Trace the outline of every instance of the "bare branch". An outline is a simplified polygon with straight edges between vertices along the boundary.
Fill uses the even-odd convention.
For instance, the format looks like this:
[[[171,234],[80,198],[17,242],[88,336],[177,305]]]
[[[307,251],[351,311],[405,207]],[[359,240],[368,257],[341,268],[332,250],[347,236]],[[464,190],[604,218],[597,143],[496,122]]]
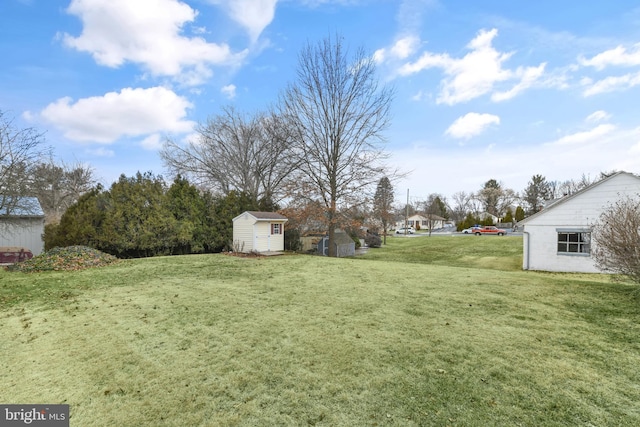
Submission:
[[[28,173],[30,167],[45,154],[46,150],[40,147],[44,140],[44,134],[31,127],[20,129],[15,128],[11,119],[6,118],[5,114],[0,110],[0,213],[8,214],[17,209],[23,210],[30,208],[26,206],[20,206],[21,200],[25,200],[25,196],[29,196]]]
[[[256,200],[266,200],[276,203],[282,195],[282,184],[297,165],[290,154],[292,143],[292,134],[286,127],[286,122],[273,113],[250,116],[242,115],[232,107],[225,107],[220,115],[209,118],[207,122],[197,127],[198,139],[184,144],[168,139],[160,154],[166,166],[173,174],[186,176],[198,184],[219,193],[226,194],[233,190],[246,193]]]
[[[379,146],[384,141],[383,132],[389,125],[389,111],[393,95],[392,90],[379,87],[375,78],[375,62],[359,48],[351,60],[342,43],[342,38],[338,36],[334,39],[327,38],[316,45],[309,44],[300,52],[296,81],[288,87],[281,98],[280,108],[283,116],[290,122],[297,141],[297,149],[301,156],[301,172],[313,189],[315,194],[325,205],[329,230],[330,255],[334,254],[333,236],[340,209],[350,207],[354,199],[360,198],[369,191],[387,171],[383,162],[389,157]]]

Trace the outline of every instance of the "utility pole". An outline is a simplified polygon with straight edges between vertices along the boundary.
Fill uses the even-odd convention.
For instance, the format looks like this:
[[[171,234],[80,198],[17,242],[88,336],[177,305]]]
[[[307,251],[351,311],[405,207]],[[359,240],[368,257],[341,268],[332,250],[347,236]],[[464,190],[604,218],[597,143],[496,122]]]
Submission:
[[[404,233],[406,237],[408,231],[407,229],[408,225],[408,221],[409,203],[409,189],[407,189],[407,198],[405,214]]]

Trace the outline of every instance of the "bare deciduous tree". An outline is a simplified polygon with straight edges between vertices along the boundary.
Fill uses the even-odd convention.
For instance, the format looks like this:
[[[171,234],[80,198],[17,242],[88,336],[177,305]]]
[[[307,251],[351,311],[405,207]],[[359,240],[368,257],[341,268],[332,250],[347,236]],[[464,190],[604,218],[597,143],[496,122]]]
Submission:
[[[197,126],[198,139],[185,144],[169,139],[165,143],[160,153],[166,167],[175,175],[183,175],[198,184],[225,195],[234,190],[245,193],[257,201],[277,202],[280,195],[283,181],[291,177],[291,171],[296,168],[295,157],[291,153],[292,137],[285,122],[275,114],[258,114],[254,116],[242,115],[232,107],[225,107],[220,115],[209,118],[206,123]]]
[[[48,161],[35,164],[30,170],[28,184],[29,188],[28,193],[37,197],[45,214],[46,223],[58,222],[68,207],[75,203],[81,195],[87,192],[97,184],[92,167],[78,163],[70,164],[62,162],[57,162],[50,156]]]
[[[550,190],[552,198],[560,198],[569,195],[573,194],[589,186],[597,181],[597,179],[591,179],[588,175],[582,174],[581,178],[577,180],[572,179],[564,181],[553,181],[549,182]]]
[[[18,209],[24,211],[32,209],[31,205],[20,206],[25,200],[24,196],[28,196],[28,171],[44,153],[42,146],[44,139],[44,134],[31,127],[17,129],[13,124],[13,120],[7,118],[4,112],[0,111],[0,214],[9,214]]]
[[[596,266],[602,271],[620,274],[637,284],[640,284],[640,198],[626,197],[607,207],[593,226],[591,236],[592,244],[592,253]]]
[[[289,85],[281,97],[281,111],[291,124],[295,133],[301,160],[301,173],[314,190],[313,196],[322,201],[325,207],[329,241],[329,256],[336,256],[335,231],[338,222],[338,212],[343,208],[354,205],[387,171],[382,162],[387,156],[379,145],[384,139],[382,133],[389,125],[389,110],[393,95],[392,89],[379,88],[375,75],[375,64],[372,57],[365,54],[363,49],[358,49],[351,59],[340,35],[334,38],[328,37],[315,45],[308,44],[300,53],[296,81]]]
[[[473,199],[474,197],[472,193],[467,193],[463,191],[460,191],[453,194],[452,197],[453,206],[450,207],[450,212],[451,210],[453,220],[457,223],[461,222],[464,220],[468,213],[474,211],[473,206]]]
[[[518,198],[517,192],[509,188],[504,188],[503,185],[494,179],[491,179],[486,182],[481,190],[479,190],[476,196],[481,203],[486,212],[500,218],[505,214],[507,207],[511,206]]]

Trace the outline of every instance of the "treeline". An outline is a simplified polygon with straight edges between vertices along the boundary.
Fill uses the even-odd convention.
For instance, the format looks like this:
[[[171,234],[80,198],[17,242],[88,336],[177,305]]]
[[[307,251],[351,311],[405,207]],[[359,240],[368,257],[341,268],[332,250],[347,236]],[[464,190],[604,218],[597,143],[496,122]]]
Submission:
[[[224,196],[216,196],[199,190],[179,175],[169,187],[161,177],[148,172],[130,177],[122,176],[107,190],[99,186],[81,196],[78,201],[67,209],[57,224],[50,224],[45,227],[45,249],[61,246],[83,245],[95,248],[121,258],[142,257],[165,255],[218,252],[230,248],[232,238],[232,219],[246,210],[271,210],[278,208],[265,201],[256,202],[254,198],[239,192],[232,191]]]

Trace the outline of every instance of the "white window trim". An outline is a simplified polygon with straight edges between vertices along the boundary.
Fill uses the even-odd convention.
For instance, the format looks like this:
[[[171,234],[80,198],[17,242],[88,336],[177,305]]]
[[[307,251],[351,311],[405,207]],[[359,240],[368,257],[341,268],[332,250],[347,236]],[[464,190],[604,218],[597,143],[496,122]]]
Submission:
[[[585,245],[586,243],[589,247],[589,252],[566,252],[557,250],[558,240],[558,234],[563,233],[582,233],[589,234],[589,240],[592,231],[590,228],[580,227],[574,227],[572,228],[556,228],[556,254],[560,256],[566,256],[591,257],[591,240],[587,243],[578,242],[578,244]]]

